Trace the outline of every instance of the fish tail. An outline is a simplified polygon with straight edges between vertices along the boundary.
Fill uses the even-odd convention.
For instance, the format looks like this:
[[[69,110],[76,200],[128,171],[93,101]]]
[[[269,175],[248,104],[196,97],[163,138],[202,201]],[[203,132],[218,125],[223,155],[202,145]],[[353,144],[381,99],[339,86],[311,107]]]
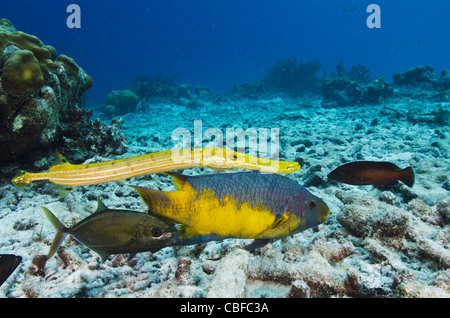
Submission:
[[[400,182],[401,181],[407,185],[409,187],[413,187],[415,180],[415,175],[413,170],[412,167],[409,167],[404,169],[400,172],[402,172],[402,177],[400,178]]]
[[[67,235],[68,228],[63,225],[54,215],[51,211],[44,207],[41,207],[45,215],[49,221],[53,226],[56,229],[57,233],[56,233],[47,256],[47,259],[49,259],[55,254],[59,247],[62,243]]]
[[[21,170],[20,170],[11,181],[15,186],[22,188],[23,188],[25,187],[33,181],[28,178],[28,177],[31,173]]]
[[[22,260],[22,258],[23,257],[10,254],[0,254],[0,286],[4,283],[9,276],[13,273]]]

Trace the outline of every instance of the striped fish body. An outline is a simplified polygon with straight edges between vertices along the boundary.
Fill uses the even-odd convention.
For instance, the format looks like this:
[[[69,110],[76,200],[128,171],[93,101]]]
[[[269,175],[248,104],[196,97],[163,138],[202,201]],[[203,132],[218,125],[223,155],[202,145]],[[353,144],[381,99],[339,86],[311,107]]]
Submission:
[[[258,172],[240,172],[190,177],[172,174],[178,191],[166,192],[139,187],[134,187],[139,193],[149,208],[149,212],[171,223],[183,224],[179,228],[181,237],[185,240],[194,240],[204,238],[216,239],[237,238],[272,239],[294,234],[322,223],[328,218],[329,210],[325,203],[296,182],[286,177],[275,174],[262,174]]]
[[[71,164],[59,154],[58,157],[58,164],[52,167],[48,171],[33,173],[20,170],[12,180],[13,184],[19,187],[25,187],[32,182],[40,180],[47,180],[59,186],[62,194],[67,194],[73,187],[96,184],[126,179],[149,174],[196,167],[207,167],[215,169],[243,169],[258,170],[268,172],[288,173],[300,170],[298,162],[291,162],[263,159],[223,148],[211,147],[206,148],[178,149],[153,153],[116,160],[86,164]]]

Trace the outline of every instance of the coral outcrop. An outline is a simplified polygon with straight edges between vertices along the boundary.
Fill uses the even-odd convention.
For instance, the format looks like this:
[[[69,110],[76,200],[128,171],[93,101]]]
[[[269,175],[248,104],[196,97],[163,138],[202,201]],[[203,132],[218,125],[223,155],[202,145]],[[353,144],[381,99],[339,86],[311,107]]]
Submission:
[[[80,104],[82,94],[92,86],[92,78],[70,58],[64,55],[57,56],[54,48],[43,43],[36,37],[16,30],[9,20],[3,19],[0,22],[0,73],[1,77],[0,98],[0,161],[9,160],[28,154],[38,149],[47,149],[53,146],[60,137],[58,132],[61,116],[75,106]]]
[[[404,72],[397,72],[393,74],[394,84],[399,85],[408,85],[429,84],[435,84],[438,80],[437,74],[434,74],[434,68],[429,65],[426,66],[419,66],[413,67]]]
[[[446,90],[450,89],[450,71],[446,69],[445,69],[441,71],[441,75],[439,79],[437,84],[438,86],[438,88]]]
[[[298,63],[295,57],[285,59],[280,59],[273,64],[264,78],[263,83],[266,89],[283,92],[295,95],[318,92],[320,89],[320,81],[316,76],[316,72],[323,66],[318,62],[303,61]]]
[[[171,75],[165,75],[161,72],[158,72],[152,77],[148,75],[144,75],[133,78],[130,82],[130,89],[142,99],[157,101],[169,99],[169,100],[177,98],[177,90],[175,82],[177,78],[177,74]]]
[[[41,87],[45,81],[40,67],[39,62],[32,52],[28,50],[18,50],[12,54],[5,63],[3,67],[1,82],[3,88],[7,93],[15,95],[25,95],[33,92]]]
[[[81,163],[90,158],[96,155],[105,156],[124,154],[127,150],[126,136],[121,133],[122,119],[112,119],[111,125],[102,124],[98,119],[94,121],[88,121],[92,114],[92,110],[85,110],[75,106],[62,114],[58,131],[59,138],[56,143],[58,150],[70,159],[71,163]]]
[[[130,112],[134,111],[140,99],[138,95],[136,95],[133,91],[129,90],[124,90],[122,91],[113,91],[108,94],[105,105],[104,110],[105,114],[112,116],[122,115]]]
[[[393,95],[393,87],[383,78],[374,79],[367,68],[361,65],[353,66],[350,71],[346,71],[342,62],[336,66],[337,74],[332,74],[328,77],[324,78],[322,82],[322,93],[324,98],[321,105],[326,108],[335,107],[352,106],[362,104],[379,104]]]

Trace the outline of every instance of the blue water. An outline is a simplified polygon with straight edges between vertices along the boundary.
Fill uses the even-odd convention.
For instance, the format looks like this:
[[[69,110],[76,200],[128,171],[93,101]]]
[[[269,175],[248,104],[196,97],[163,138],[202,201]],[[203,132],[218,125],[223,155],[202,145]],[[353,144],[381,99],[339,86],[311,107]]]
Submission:
[[[319,73],[332,71],[340,59],[349,67],[359,63],[365,65],[376,75],[386,74],[389,82],[393,72],[404,71],[409,67],[428,64],[434,66],[437,75],[443,68],[450,68],[450,22],[447,14],[450,10],[450,2],[446,0],[381,0],[359,1],[313,0],[309,1],[289,0],[170,0],[158,1],[118,0],[100,1],[74,0],[68,1],[32,0],[10,1],[4,0],[0,6],[1,17],[8,18],[17,29],[37,36],[46,44],[54,46],[59,54],[65,54],[71,57],[93,77],[94,85],[88,92],[91,103],[102,103],[109,91],[125,89],[132,78],[139,75],[161,72],[168,75],[178,73],[178,82],[209,86],[213,92],[225,92],[235,84],[261,79],[273,63],[278,59],[294,56],[299,60],[316,60],[324,64]],[[81,29],[69,29],[66,25],[67,14],[66,9],[71,2],[81,6]],[[367,14],[366,9],[370,3],[377,3],[381,9],[381,29],[369,29],[366,24]]]

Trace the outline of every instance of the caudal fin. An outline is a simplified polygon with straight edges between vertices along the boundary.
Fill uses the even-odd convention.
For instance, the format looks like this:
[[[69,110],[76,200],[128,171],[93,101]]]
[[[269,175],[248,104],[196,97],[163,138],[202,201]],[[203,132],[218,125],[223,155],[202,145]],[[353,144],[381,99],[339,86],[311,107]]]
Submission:
[[[5,282],[7,278],[11,275],[20,263],[23,257],[10,254],[0,254],[0,286]]]
[[[57,219],[51,211],[44,207],[41,207],[45,215],[50,222],[56,230],[57,232],[52,243],[49,251],[47,257],[47,259],[49,259],[55,254],[59,247],[62,243],[67,235],[67,233],[68,229]]]
[[[409,167],[402,170],[402,177],[400,178],[400,182],[401,181],[407,185],[409,187],[413,187],[415,180],[415,175],[413,170],[412,167]]]

